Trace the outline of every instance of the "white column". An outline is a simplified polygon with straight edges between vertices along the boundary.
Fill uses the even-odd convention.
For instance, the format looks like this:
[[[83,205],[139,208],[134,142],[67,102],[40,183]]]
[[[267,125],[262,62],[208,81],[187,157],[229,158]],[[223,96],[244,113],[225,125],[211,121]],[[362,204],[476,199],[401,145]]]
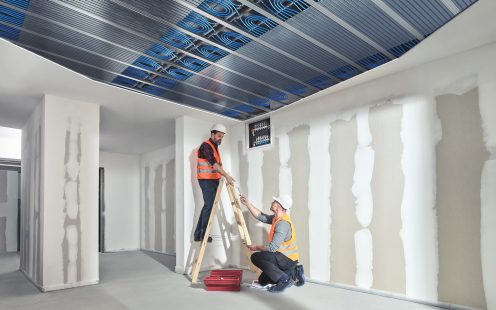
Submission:
[[[24,263],[21,269],[41,290],[46,291],[97,283],[99,279],[98,252],[98,185],[99,149],[99,105],[46,95],[44,99],[24,129],[23,136],[23,167],[27,169],[23,174],[23,197],[26,210],[22,216],[23,238],[26,246],[22,246],[21,259]]]

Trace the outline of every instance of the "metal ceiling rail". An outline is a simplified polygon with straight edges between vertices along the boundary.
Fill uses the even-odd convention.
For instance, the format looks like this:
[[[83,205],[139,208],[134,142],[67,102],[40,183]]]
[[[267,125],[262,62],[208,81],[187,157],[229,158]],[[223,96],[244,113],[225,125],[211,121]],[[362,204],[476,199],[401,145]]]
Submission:
[[[210,105],[215,105],[225,109],[231,110],[245,115],[250,117],[250,114],[243,111],[212,102],[190,95],[175,91],[171,89],[167,88],[151,83],[131,77],[126,76],[126,78],[144,84],[165,90],[174,93],[201,101],[205,102]],[[17,43],[17,44],[26,48],[34,50],[54,56],[85,66],[119,76],[121,75],[121,73],[112,71],[77,60],[55,53],[43,50],[39,48],[31,46],[27,44],[21,43]],[[106,83],[121,87],[122,85],[106,81],[96,78],[91,79],[97,79]],[[140,90],[135,88],[131,88],[132,90],[149,95],[151,95],[145,92],[140,92]],[[184,106],[184,103],[176,103]],[[171,100],[166,98],[161,98],[164,99]]]
[[[367,69],[345,56],[326,45],[322,43],[316,39],[293,26],[282,20],[276,16],[270,15],[270,19],[276,21],[279,25],[296,34],[306,40],[323,49],[334,56],[342,60],[348,64],[354,66],[358,70],[362,72],[368,71]],[[260,7],[248,1],[244,0],[235,0],[246,6],[252,10],[265,17],[267,17],[266,14],[270,14],[266,11]]]
[[[406,30],[420,41],[424,39],[423,35],[416,29],[407,21],[392,9],[385,3],[381,0],[369,0],[371,1],[386,14],[390,17],[400,25]]]
[[[392,49],[400,43],[411,41],[413,39],[411,34],[409,33],[374,4],[368,0],[355,0],[351,2],[344,0],[320,0],[319,3],[335,14],[378,43],[389,50],[390,47]],[[399,57],[396,53],[394,57]]]
[[[73,5],[62,2],[59,0],[48,0],[51,2],[56,3],[67,8],[85,15],[124,31],[142,38],[148,40],[153,43],[159,43],[177,51],[180,51],[185,54],[192,57],[199,57],[199,56],[183,49],[180,49],[163,41],[158,40],[142,33],[138,32],[108,20],[79,8],[73,6]],[[264,68],[295,82],[304,84],[314,90],[318,91],[322,90],[306,82],[259,62],[239,53],[229,50],[228,53],[235,55]],[[212,45],[216,45],[216,47],[221,47],[225,50],[225,47],[212,41],[206,39],[200,36],[194,35],[198,39],[205,41]],[[204,57],[201,59],[211,65],[219,66],[226,70],[230,70],[223,66],[211,61]],[[174,29],[178,29],[182,32],[187,32],[186,30],[173,24]],[[231,71],[241,75],[239,72],[232,70]]]
[[[450,10],[453,15],[456,15],[460,13],[461,11],[452,0],[441,0],[442,3],[446,6],[448,10]]]
[[[306,2],[310,4],[310,5],[329,18],[337,23],[344,28],[349,31],[362,40],[379,51],[386,56],[391,59],[395,59],[396,57],[386,50],[381,46],[375,42],[370,38],[364,34],[348,23],[337,16],[325,7],[318,3],[312,0],[311,0]]]
[[[138,66],[106,56],[96,52],[92,51],[86,49],[61,40],[56,39],[36,32],[28,29],[24,29],[18,26],[12,25],[12,27],[24,32],[49,40],[62,44],[105,59],[130,67],[168,79],[177,81],[189,86],[199,89],[206,92],[221,96],[226,98],[257,109],[267,112],[272,111],[269,109],[267,109],[261,106],[251,104],[247,102],[228,96],[224,94],[209,90],[184,81],[179,79],[174,78],[168,75],[162,74],[161,72],[148,70],[142,67]],[[51,52],[45,49],[41,49],[30,45],[27,45],[31,48],[66,59],[76,62],[79,60],[59,54]],[[14,43],[21,45],[26,45],[28,44],[11,41]],[[132,78],[129,76],[122,73],[118,75],[124,76],[127,78]],[[0,20],[0,24],[8,25],[7,24]],[[180,94],[184,94],[183,92],[175,91],[175,92]],[[160,86],[157,84],[150,84],[154,86]],[[171,88],[165,88],[169,90]],[[138,81],[145,82],[140,80]]]
[[[32,12],[18,8],[7,3],[2,2],[2,5],[21,12],[27,15],[33,16],[40,19],[70,30],[101,41],[132,53],[152,59],[160,63],[168,63],[172,65],[178,65],[175,63],[156,58],[152,56],[108,40],[65,24]],[[291,94],[285,90],[243,74],[241,74],[223,66],[218,66],[220,68],[265,86],[271,89],[302,98],[302,96]],[[232,87],[254,95],[260,98],[269,99],[268,97],[246,90],[222,81],[194,71],[181,67],[182,69],[208,79],[230,87]],[[14,27],[9,22],[8,27]],[[26,29],[19,27],[21,31]],[[198,55],[194,55],[195,59]]]
[[[223,26],[227,28],[233,28],[236,32],[241,34],[246,37],[262,45],[295,61],[337,82],[341,82],[342,81],[331,75],[327,72],[313,65],[278,48],[243,30],[242,29],[224,21],[186,2],[177,0],[171,0],[201,15],[206,18],[210,19]],[[314,89],[319,89],[305,81],[301,81]],[[122,1],[118,0],[109,0],[115,3],[122,3]],[[233,51],[229,51],[229,52],[237,55],[241,55]],[[249,58],[243,55],[242,58]],[[163,22],[167,22],[165,20],[161,19]],[[226,48],[224,46],[220,45],[222,48]]]

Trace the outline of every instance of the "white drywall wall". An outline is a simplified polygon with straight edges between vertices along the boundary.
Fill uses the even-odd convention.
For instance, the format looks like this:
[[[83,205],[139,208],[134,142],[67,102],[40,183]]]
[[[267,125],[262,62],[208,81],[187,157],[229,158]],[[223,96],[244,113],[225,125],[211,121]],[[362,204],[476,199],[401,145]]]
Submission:
[[[145,153],[140,156],[141,202],[141,248],[146,250],[169,254],[175,253],[175,164],[175,145],[170,145],[152,152]]]
[[[140,195],[139,188],[140,177],[139,162],[139,156],[124,154],[105,152],[100,152],[100,167],[105,168],[105,228],[104,237],[105,251],[107,252],[139,249],[139,209],[140,203],[139,199]]]
[[[480,96],[481,124],[486,145],[491,157],[487,162],[482,175],[481,202],[481,245],[486,301],[489,309],[496,307],[494,289],[495,253],[490,241],[495,238],[494,194],[489,188],[494,187],[493,173],[494,150],[496,86],[496,67],[491,60],[496,51],[496,44],[492,43],[463,53],[421,65],[411,69],[326,95],[309,99],[271,114],[272,129],[279,148],[279,190],[290,194],[295,187],[319,184],[314,180],[320,180],[324,186],[323,191],[309,188],[308,202],[309,214],[308,222],[310,239],[310,279],[323,280],[333,270],[330,264],[330,257],[322,257],[322,248],[329,256],[333,255],[329,248],[330,232],[326,227],[332,220],[332,214],[321,203],[328,204],[329,164],[329,125],[340,119],[347,120],[356,116],[359,146],[355,158],[347,159],[355,162],[355,185],[353,189],[357,200],[357,222],[363,227],[349,246],[355,247],[356,266],[354,271],[358,286],[374,289],[371,273],[373,262],[374,235],[366,227],[374,215],[372,202],[373,196],[370,192],[370,174],[374,163],[373,150],[364,151],[374,138],[367,129],[367,109],[379,105],[399,104],[403,109],[400,132],[403,151],[401,171],[404,177],[403,200],[401,206],[401,218],[387,219],[402,222],[402,229],[396,233],[402,237],[403,246],[405,282],[403,294],[409,297],[433,301],[438,301],[438,248],[436,204],[436,145],[442,138],[439,120],[436,114],[436,96],[453,93],[461,94],[478,87]],[[257,175],[264,163],[262,155],[268,148],[240,151],[237,145],[245,140],[244,124],[234,126],[233,135],[230,139],[234,171],[240,171],[241,157],[246,156],[249,167],[245,168],[248,172],[247,193],[259,201],[261,182],[253,182],[249,174]],[[302,124],[317,129],[310,130],[308,150],[311,163],[299,163],[310,170],[309,180],[295,180],[292,169],[289,165],[291,154],[289,132]],[[338,181],[333,179],[330,188]],[[331,171],[334,163],[330,162]]]

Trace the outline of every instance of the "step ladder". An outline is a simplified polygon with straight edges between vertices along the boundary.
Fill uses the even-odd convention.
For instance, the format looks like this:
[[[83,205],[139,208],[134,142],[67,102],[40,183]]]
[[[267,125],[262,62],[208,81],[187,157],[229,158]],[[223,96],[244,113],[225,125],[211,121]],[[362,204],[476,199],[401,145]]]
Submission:
[[[217,190],[213,205],[204,237],[193,263],[191,283],[196,283],[197,281],[201,265],[205,251],[212,224],[212,220],[215,216],[218,207],[220,202],[220,198],[224,182],[224,179],[221,179]],[[226,184],[231,203],[232,206],[242,242],[245,245],[251,245],[251,240],[241,208],[240,203],[236,195],[233,185]],[[256,272],[257,268],[251,264],[250,255],[251,257],[251,251],[245,246],[245,253],[250,263],[250,269]]]

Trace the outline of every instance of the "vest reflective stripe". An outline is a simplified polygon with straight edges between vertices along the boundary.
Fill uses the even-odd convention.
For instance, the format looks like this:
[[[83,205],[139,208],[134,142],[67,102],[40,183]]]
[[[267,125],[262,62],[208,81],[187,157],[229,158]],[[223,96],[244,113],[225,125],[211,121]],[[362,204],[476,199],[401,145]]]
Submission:
[[[214,169],[198,169],[197,172],[202,173],[215,173],[218,171]]]
[[[198,149],[197,156],[197,179],[219,179],[223,176],[219,173],[214,168],[208,161],[207,159],[199,158],[199,151]],[[221,159],[220,155],[210,140],[208,140],[204,143],[208,143],[211,148],[213,151],[214,156],[217,162],[221,165]]]
[[[290,224],[291,232],[291,236],[290,240],[282,242],[278,250],[276,251],[280,252],[292,260],[296,262],[299,258],[298,248],[296,242],[296,235],[293,224],[288,214],[285,214],[284,216],[276,220],[274,218],[269,234],[269,242],[272,242],[276,224],[282,220],[286,221]]]

